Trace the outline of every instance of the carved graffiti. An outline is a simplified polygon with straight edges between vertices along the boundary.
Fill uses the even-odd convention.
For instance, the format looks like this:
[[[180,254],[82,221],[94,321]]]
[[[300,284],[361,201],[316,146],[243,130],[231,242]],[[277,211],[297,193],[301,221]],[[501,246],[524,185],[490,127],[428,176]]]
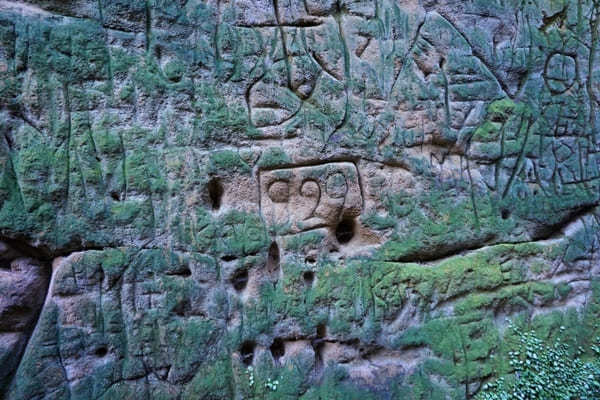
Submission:
[[[259,174],[260,184],[261,208],[263,216],[270,226],[276,226],[286,233],[295,233],[327,226],[332,226],[341,219],[356,217],[361,213],[363,201],[357,168],[352,162],[333,162],[318,165],[286,168],[263,171]]]

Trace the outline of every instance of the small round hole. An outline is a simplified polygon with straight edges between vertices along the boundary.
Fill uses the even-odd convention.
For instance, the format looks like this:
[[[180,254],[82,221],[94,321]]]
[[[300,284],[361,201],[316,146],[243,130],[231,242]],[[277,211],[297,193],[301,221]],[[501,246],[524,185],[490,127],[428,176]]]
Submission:
[[[242,360],[243,363],[247,366],[251,365],[253,361],[254,357],[255,342],[251,341],[245,341],[242,345],[240,349],[240,353]]]
[[[501,218],[505,220],[509,218],[510,216],[510,211],[506,209],[502,209],[501,212]]]
[[[284,356],[285,354],[285,346],[283,341],[279,338],[275,338],[271,346],[270,347],[270,351],[274,359],[277,360]]]
[[[342,219],[337,226],[335,231],[335,235],[337,240],[340,244],[344,244],[350,242],[354,236],[355,232],[355,223],[353,219]]]
[[[111,198],[115,201],[120,201],[120,196],[118,192],[114,192],[114,191],[110,193]]]
[[[101,358],[106,356],[108,352],[108,351],[107,347],[103,346],[97,348],[94,353],[96,356]]]
[[[240,291],[244,290],[247,284],[249,279],[248,271],[247,269],[243,269],[236,272],[231,279],[232,284],[235,290],[239,292]]]
[[[311,255],[312,256],[309,256],[305,257],[305,263],[310,264],[315,264],[316,262],[316,261],[315,257]]]

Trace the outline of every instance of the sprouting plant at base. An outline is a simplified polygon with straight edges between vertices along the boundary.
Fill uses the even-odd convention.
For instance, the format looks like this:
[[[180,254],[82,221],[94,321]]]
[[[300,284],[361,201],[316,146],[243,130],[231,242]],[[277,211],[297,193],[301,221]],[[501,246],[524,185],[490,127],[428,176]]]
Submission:
[[[585,362],[571,356],[568,345],[557,338],[553,345],[548,345],[536,336],[535,332],[522,332],[511,323],[509,326],[518,338],[517,348],[509,353],[510,364],[514,372],[514,376],[502,377],[491,383],[484,385],[482,392],[477,396],[478,400],[584,400],[600,399],[600,361],[597,359],[592,362]],[[596,345],[591,347],[596,356],[600,356],[600,347]],[[561,327],[561,332],[566,328]],[[583,352],[580,347],[579,353]]]

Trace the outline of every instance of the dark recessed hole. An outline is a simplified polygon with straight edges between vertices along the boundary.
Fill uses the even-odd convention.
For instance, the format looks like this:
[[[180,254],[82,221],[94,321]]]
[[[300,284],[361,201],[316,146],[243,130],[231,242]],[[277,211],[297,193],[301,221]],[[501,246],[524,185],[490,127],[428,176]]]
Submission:
[[[274,359],[277,360],[284,356],[285,354],[285,346],[283,341],[279,338],[275,338],[271,346],[270,347],[270,351]]]
[[[167,276],[168,275],[180,276],[186,278],[191,276],[192,275],[192,271],[187,267],[183,267],[185,268],[174,270],[176,271],[167,272]]]
[[[308,256],[306,257],[305,258],[305,263],[312,264],[316,263],[316,260],[314,256]]]
[[[235,260],[237,257],[233,255],[225,255],[221,257],[222,262],[223,261],[228,262]]]
[[[98,348],[97,348],[94,353],[97,357],[103,357],[107,355],[108,351],[107,347],[106,346],[102,346]]]
[[[110,195],[112,199],[116,201],[120,201],[120,196],[118,192],[111,192]]]
[[[280,258],[280,254],[278,246],[276,242],[272,242],[268,250],[267,262],[266,267],[269,274],[275,274],[279,269]]]
[[[160,60],[162,56],[162,47],[158,44],[154,46],[154,49],[155,57]]]
[[[222,186],[218,179],[214,178],[208,182],[207,187],[212,209],[217,211],[221,205],[221,201],[224,191]]]
[[[240,291],[244,290],[247,284],[249,278],[247,269],[243,269],[236,272],[231,279],[232,284],[235,290],[239,292]]]
[[[253,361],[254,355],[255,343],[252,341],[245,341],[242,345],[240,349],[240,353],[242,360],[243,363],[247,366],[251,365]]]
[[[323,355],[322,355],[325,343],[326,329],[325,324],[319,324],[317,327],[316,338],[311,341],[312,348],[315,354],[315,361],[317,369],[323,367]]]
[[[173,309],[173,311],[176,315],[180,317],[184,317],[190,314],[191,307],[190,302],[186,299],[185,299],[176,304],[176,305]]]
[[[502,209],[501,212],[501,218],[505,220],[509,218],[510,216],[510,211],[506,209]]]
[[[303,274],[303,279],[306,285],[309,286],[313,284],[314,280],[314,272],[312,271],[305,271]]]
[[[323,323],[322,323],[318,325],[316,329],[318,339],[319,338],[324,338],[326,335],[326,325]]]
[[[353,237],[355,233],[355,223],[353,219],[344,219],[340,221],[335,230],[335,235],[337,240],[340,244],[344,244],[349,242]]]

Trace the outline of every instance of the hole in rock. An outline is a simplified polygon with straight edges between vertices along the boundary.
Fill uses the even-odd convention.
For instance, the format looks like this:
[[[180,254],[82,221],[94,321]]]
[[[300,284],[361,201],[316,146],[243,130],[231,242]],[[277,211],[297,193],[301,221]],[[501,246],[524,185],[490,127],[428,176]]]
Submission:
[[[317,330],[317,337],[322,339],[323,338],[326,336],[326,326],[324,323],[320,323],[322,324],[317,325],[316,332]]]
[[[162,47],[158,44],[154,46],[154,53],[156,58],[160,60],[162,57]]]
[[[167,275],[180,276],[186,278],[191,276],[192,275],[192,271],[188,267],[184,267],[184,268],[173,271],[167,272]]]
[[[94,353],[97,357],[103,357],[107,355],[108,351],[107,347],[106,346],[102,346],[98,348],[97,348]]]
[[[501,218],[505,220],[509,218],[510,216],[510,211],[506,209],[502,209],[501,212]]]
[[[267,262],[266,267],[267,265],[267,271],[271,274],[275,273],[279,268],[280,258],[280,254],[278,246],[276,242],[272,242],[268,250]]]
[[[305,283],[307,286],[311,286],[314,281],[314,272],[312,271],[305,271],[303,274],[303,278]]]
[[[255,343],[252,341],[244,341],[240,349],[240,353],[242,360],[243,363],[247,366],[251,365],[253,361],[254,355]]]
[[[111,198],[116,201],[120,201],[120,196],[118,192],[114,192],[114,191],[110,193]]]
[[[222,262],[223,261],[228,262],[232,261],[236,259],[236,256],[232,255],[225,255],[221,257]]]
[[[355,223],[353,219],[346,218],[340,221],[335,230],[335,234],[337,241],[341,244],[349,243],[354,236],[355,232]]]
[[[283,341],[279,338],[275,338],[271,346],[270,347],[270,351],[274,359],[277,360],[284,356],[285,354],[285,346]]]
[[[316,263],[316,260],[314,256],[308,256],[306,257],[305,258],[305,263],[312,264]]]
[[[210,200],[212,209],[217,210],[221,207],[221,202],[224,191],[223,187],[218,179],[214,178],[208,182],[207,187]]]
[[[323,365],[323,351],[325,343],[326,328],[325,324],[322,323],[317,326],[317,330],[316,334],[317,338],[311,341],[312,347],[315,354],[315,362],[317,368],[321,368]]]
[[[244,290],[248,282],[249,278],[248,270],[247,269],[243,269],[236,272],[231,279],[232,284],[235,290],[239,292],[240,291]]]
[[[174,312],[177,316],[182,317],[189,315],[191,308],[190,302],[186,299],[187,300],[183,300],[176,304],[176,305],[173,309]]]

